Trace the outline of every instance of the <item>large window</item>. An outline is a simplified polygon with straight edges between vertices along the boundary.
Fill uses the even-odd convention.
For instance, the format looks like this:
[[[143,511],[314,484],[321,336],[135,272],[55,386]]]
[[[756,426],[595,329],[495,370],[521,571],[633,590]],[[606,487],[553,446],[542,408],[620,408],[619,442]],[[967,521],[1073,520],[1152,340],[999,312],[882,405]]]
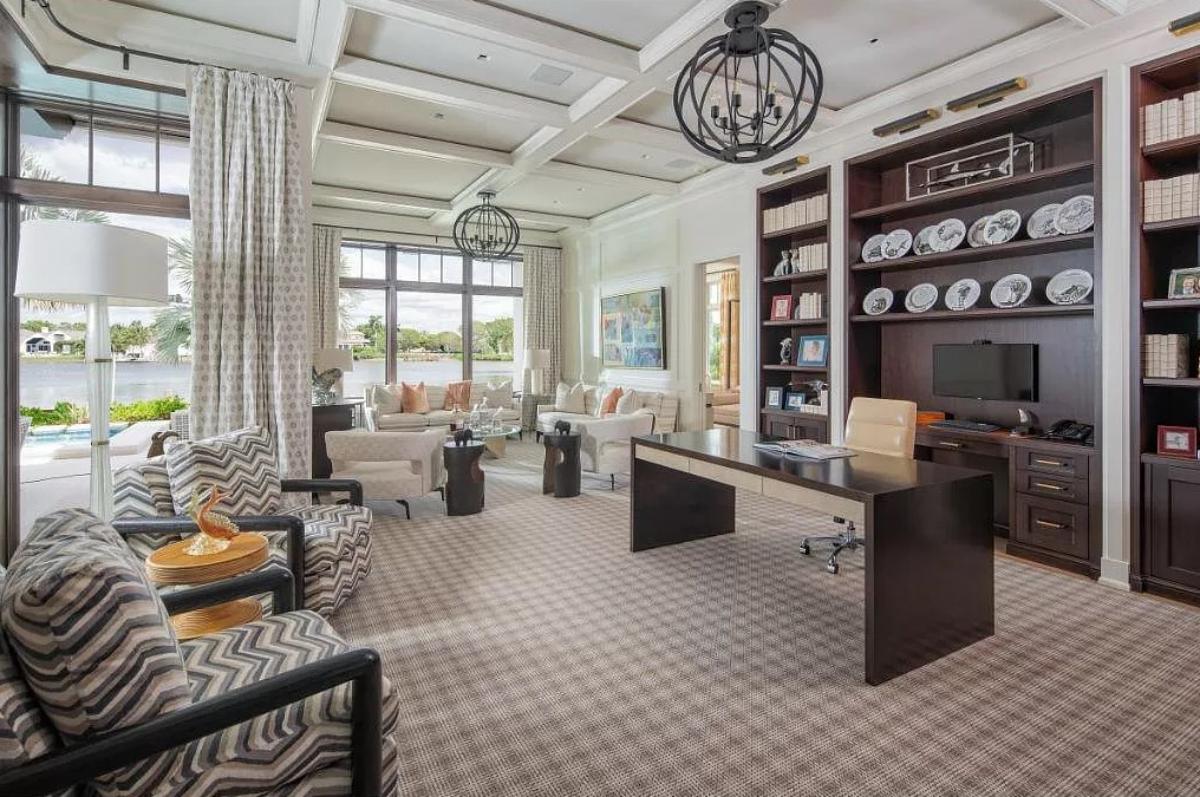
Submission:
[[[374,382],[422,381],[441,384],[465,378],[488,382],[506,378],[519,385],[520,359],[523,343],[521,320],[523,273],[521,260],[472,261],[453,250],[351,242],[342,246],[341,334],[338,345],[355,351],[355,369],[346,382],[348,395],[360,395],[365,385]]]

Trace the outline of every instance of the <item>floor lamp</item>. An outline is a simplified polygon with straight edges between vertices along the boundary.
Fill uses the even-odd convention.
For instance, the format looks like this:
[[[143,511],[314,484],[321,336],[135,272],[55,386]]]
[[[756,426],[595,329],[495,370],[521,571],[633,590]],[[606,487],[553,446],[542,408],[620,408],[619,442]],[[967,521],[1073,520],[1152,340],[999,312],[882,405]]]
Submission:
[[[536,395],[544,395],[544,373],[551,363],[551,352],[547,349],[526,348],[524,356],[524,366],[530,373],[530,391]]]
[[[18,297],[87,306],[86,359],[88,366],[88,407],[91,429],[90,510],[106,521],[113,515],[112,474],[109,444],[110,409],[114,383],[114,367],[111,348],[109,306],[143,307],[168,304],[167,241],[160,236],[126,228],[96,223],[66,220],[33,220],[22,223],[15,293]]]

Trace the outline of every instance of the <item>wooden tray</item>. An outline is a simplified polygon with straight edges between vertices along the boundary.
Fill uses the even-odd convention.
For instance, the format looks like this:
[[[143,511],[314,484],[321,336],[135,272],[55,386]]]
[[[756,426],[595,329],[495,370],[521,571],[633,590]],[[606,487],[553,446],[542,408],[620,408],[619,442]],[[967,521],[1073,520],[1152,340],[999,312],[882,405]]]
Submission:
[[[266,562],[268,557],[268,542],[264,535],[257,533],[243,533],[236,536],[225,551],[215,554],[192,556],[185,553],[192,540],[187,539],[169,544],[151,553],[146,560],[146,568],[151,580],[157,584],[179,585],[208,583],[241,574],[256,568]]]

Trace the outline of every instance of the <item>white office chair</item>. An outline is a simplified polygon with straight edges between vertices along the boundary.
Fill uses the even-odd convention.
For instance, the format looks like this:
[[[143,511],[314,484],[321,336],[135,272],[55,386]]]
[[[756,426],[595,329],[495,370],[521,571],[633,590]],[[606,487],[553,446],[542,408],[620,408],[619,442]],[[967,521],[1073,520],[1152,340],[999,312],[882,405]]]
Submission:
[[[852,401],[846,423],[845,446],[854,450],[903,458],[912,459],[914,449],[917,405],[909,401],[856,397]],[[846,525],[845,531],[837,535],[804,538],[801,549],[805,555],[811,555],[811,543],[833,542],[834,547],[827,560],[826,569],[834,575],[839,572],[838,555],[844,550],[854,550],[865,544],[865,539],[856,536],[854,524],[836,516],[833,521]]]

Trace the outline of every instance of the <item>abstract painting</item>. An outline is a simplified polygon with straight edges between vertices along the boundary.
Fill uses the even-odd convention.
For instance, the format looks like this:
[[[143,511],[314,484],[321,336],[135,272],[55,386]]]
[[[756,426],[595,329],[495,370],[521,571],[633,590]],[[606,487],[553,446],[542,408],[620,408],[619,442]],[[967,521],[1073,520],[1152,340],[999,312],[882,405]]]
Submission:
[[[665,287],[649,290],[601,298],[602,361],[604,367],[655,369],[665,369]]]

